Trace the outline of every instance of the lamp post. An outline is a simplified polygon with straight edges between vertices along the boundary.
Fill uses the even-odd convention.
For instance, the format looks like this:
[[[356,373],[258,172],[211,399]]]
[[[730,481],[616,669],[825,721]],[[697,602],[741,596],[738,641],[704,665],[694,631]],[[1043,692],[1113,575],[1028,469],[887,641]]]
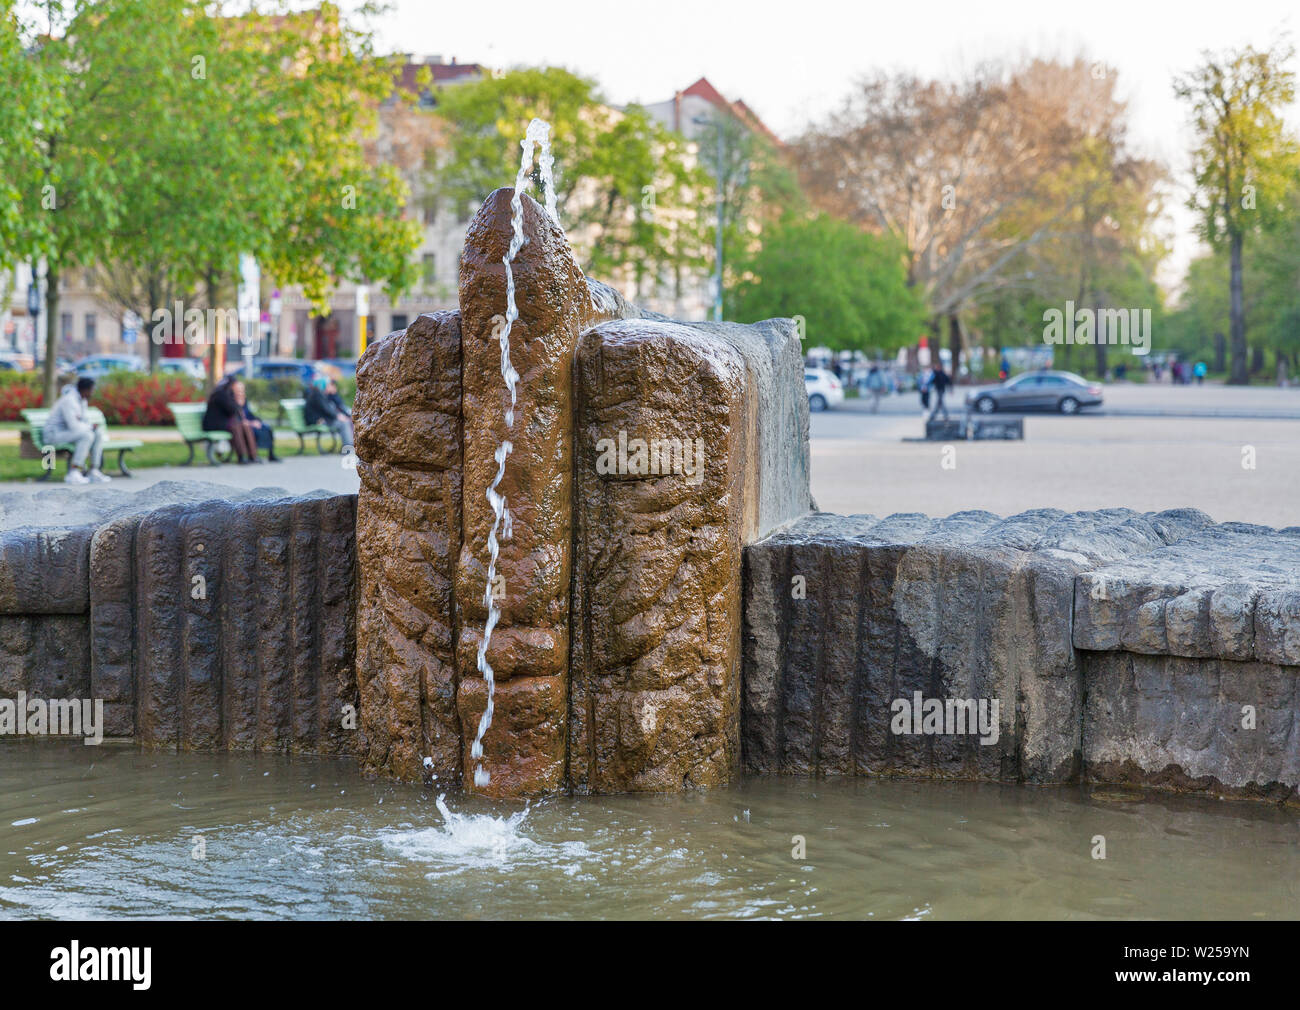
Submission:
[[[269,355],[277,355],[281,353],[280,340],[280,320],[282,308],[281,291],[277,288],[272,291],[269,302],[269,311],[271,319],[271,337],[268,350]]]
[[[720,117],[708,117],[698,116],[691,119],[696,126],[714,126],[716,130],[717,150],[715,167],[716,187],[716,218],[714,314],[715,321],[722,321],[723,313],[723,232],[725,199],[724,195],[723,164],[725,155],[723,122]]]
[[[41,301],[40,290],[40,282],[33,265],[31,282],[27,292],[27,310],[33,321],[33,350],[35,366],[39,368],[41,362],[39,321]]]

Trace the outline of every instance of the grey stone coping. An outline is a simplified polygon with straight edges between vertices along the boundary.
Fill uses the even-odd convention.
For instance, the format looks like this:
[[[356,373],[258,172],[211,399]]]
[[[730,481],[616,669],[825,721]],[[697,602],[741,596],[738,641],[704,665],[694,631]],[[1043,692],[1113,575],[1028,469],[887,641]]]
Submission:
[[[1080,575],[1076,581],[1073,641],[1076,648],[1097,651],[1126,651],[1140,654],[1266,662],[1281,665],[1300,665],[1300,526],[1280,530],[1233,522],[1207,527],[1158,551],[1110,564]]]
[[[89,611],[89,557],[91,541],[96,531],[110,521],[171,505],[187,505],[216,500],[243,501],[289,497],[289,493],[280,488],[264,487],[248,490],[199,481],[163,481],[137,491],[114,488],[14,487],[0,491],[0,615],[79,614]]]
[[[1036,509],[1005,518],[983,511],[963,511],[940,519],[917,513],[898,513],[882,518],[864,514],[848,516],[817,512],[807,515],[782,528],[765,542],[774,544],[795,544],[817,542],[854,542],[865,545],[938,546],[1014,550],[1047,554],[1085,566],[1116,561],[1164,547],[1212,524],[1210,517],[1196,509],[1169,510],[1157,513],[1140,513],[1127,508],[1068,513],[1057,509]]]

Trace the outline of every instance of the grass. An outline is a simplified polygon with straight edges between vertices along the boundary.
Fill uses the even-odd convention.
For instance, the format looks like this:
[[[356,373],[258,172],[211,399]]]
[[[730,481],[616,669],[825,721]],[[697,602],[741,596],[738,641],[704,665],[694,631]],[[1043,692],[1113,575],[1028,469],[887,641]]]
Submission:
[[[122,426],[109,428],[110,436],[123,439],[140,437],[141,433],[156,434],[171,431],[174,437],[170,440],[158,441],[145,441],[144,445],[126,454],[126,465],[132,470],[183,464],[189,455],[188,448],[172,427],[136,428]],[[0,481],[20,481],[38,479],[43,474],[42,459],[20,459],[18,443],[0,446]],[[219,469],[208,465],[203,448],[200,444],[195,450],[195,461],[191,469],[195,479],[206,479],[209,474],[218,473]],[[291,457],[297,454],[298,437],[290,433],[277,433],[276,445],[283,455]],[[104,471],[111,476],[116,475],[117,452],[105,452]],[[50,481],[61,480],[66,471],[66,457],[60,457],[57,469]],[[314,438],[309,436],[306,441],[308,455],[315,455]],[[18,429],[25,427],[19,423],[4,423],[0,427]],[[326,438],[325,445],[331,444]]]

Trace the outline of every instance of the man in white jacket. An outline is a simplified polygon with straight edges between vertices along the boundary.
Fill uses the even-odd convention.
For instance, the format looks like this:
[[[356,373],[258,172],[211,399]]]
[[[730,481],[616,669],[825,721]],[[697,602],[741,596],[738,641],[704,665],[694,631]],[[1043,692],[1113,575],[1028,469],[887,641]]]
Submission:
[[[108,482],[112,479],[101,472],[104,432],[100,425],[90,423],[87,416],[88,398],[95,384],[93,379],[84,376],[74,385],[66,385],[51,411],[43,431],[45,444],[55,446],[67,443],[74,444],[72,458],[65,481],[74,484],[85,484],[93,482]],[[92,465],[87,473],[86,466],[88,455]]]

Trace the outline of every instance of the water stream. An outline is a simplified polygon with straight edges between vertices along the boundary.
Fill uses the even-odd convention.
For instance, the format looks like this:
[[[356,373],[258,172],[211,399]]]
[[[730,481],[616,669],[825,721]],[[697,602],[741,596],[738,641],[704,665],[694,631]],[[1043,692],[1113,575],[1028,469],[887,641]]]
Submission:
[[[507,283],[507,304],[504,322],[498,333],[501,352],[501,373],[510,394],[510,403],[504,414],[507,429],[513,429],[519,375],[510,361],[510,332],[518,316],[512,262],[525,242],[522,197],[529,184],[536,150],[546,212],[558,224],[549,123],[533,118],[521,143],[522,153],[512,199],[512,238],[503,261]],[[487,655],[493,631],[500,617],[494,586],[499,550],[498,532],[505,541],[511,538],[512,526],[507,499],[497,490],[505,474],[506,462],[513,450],[512,442],[505,438],[494,453],[498,471],[485,493],[495,516],[488,537],[489,559],[484,600],[488,613],[477,655],[477,666],[487,685],[487,700],[471,749],[471,755],[477,762],[473,780],[480,788],[490,783],[490,773],[484,768],[482,740],[491,725],[494,712],[495,678]]]

